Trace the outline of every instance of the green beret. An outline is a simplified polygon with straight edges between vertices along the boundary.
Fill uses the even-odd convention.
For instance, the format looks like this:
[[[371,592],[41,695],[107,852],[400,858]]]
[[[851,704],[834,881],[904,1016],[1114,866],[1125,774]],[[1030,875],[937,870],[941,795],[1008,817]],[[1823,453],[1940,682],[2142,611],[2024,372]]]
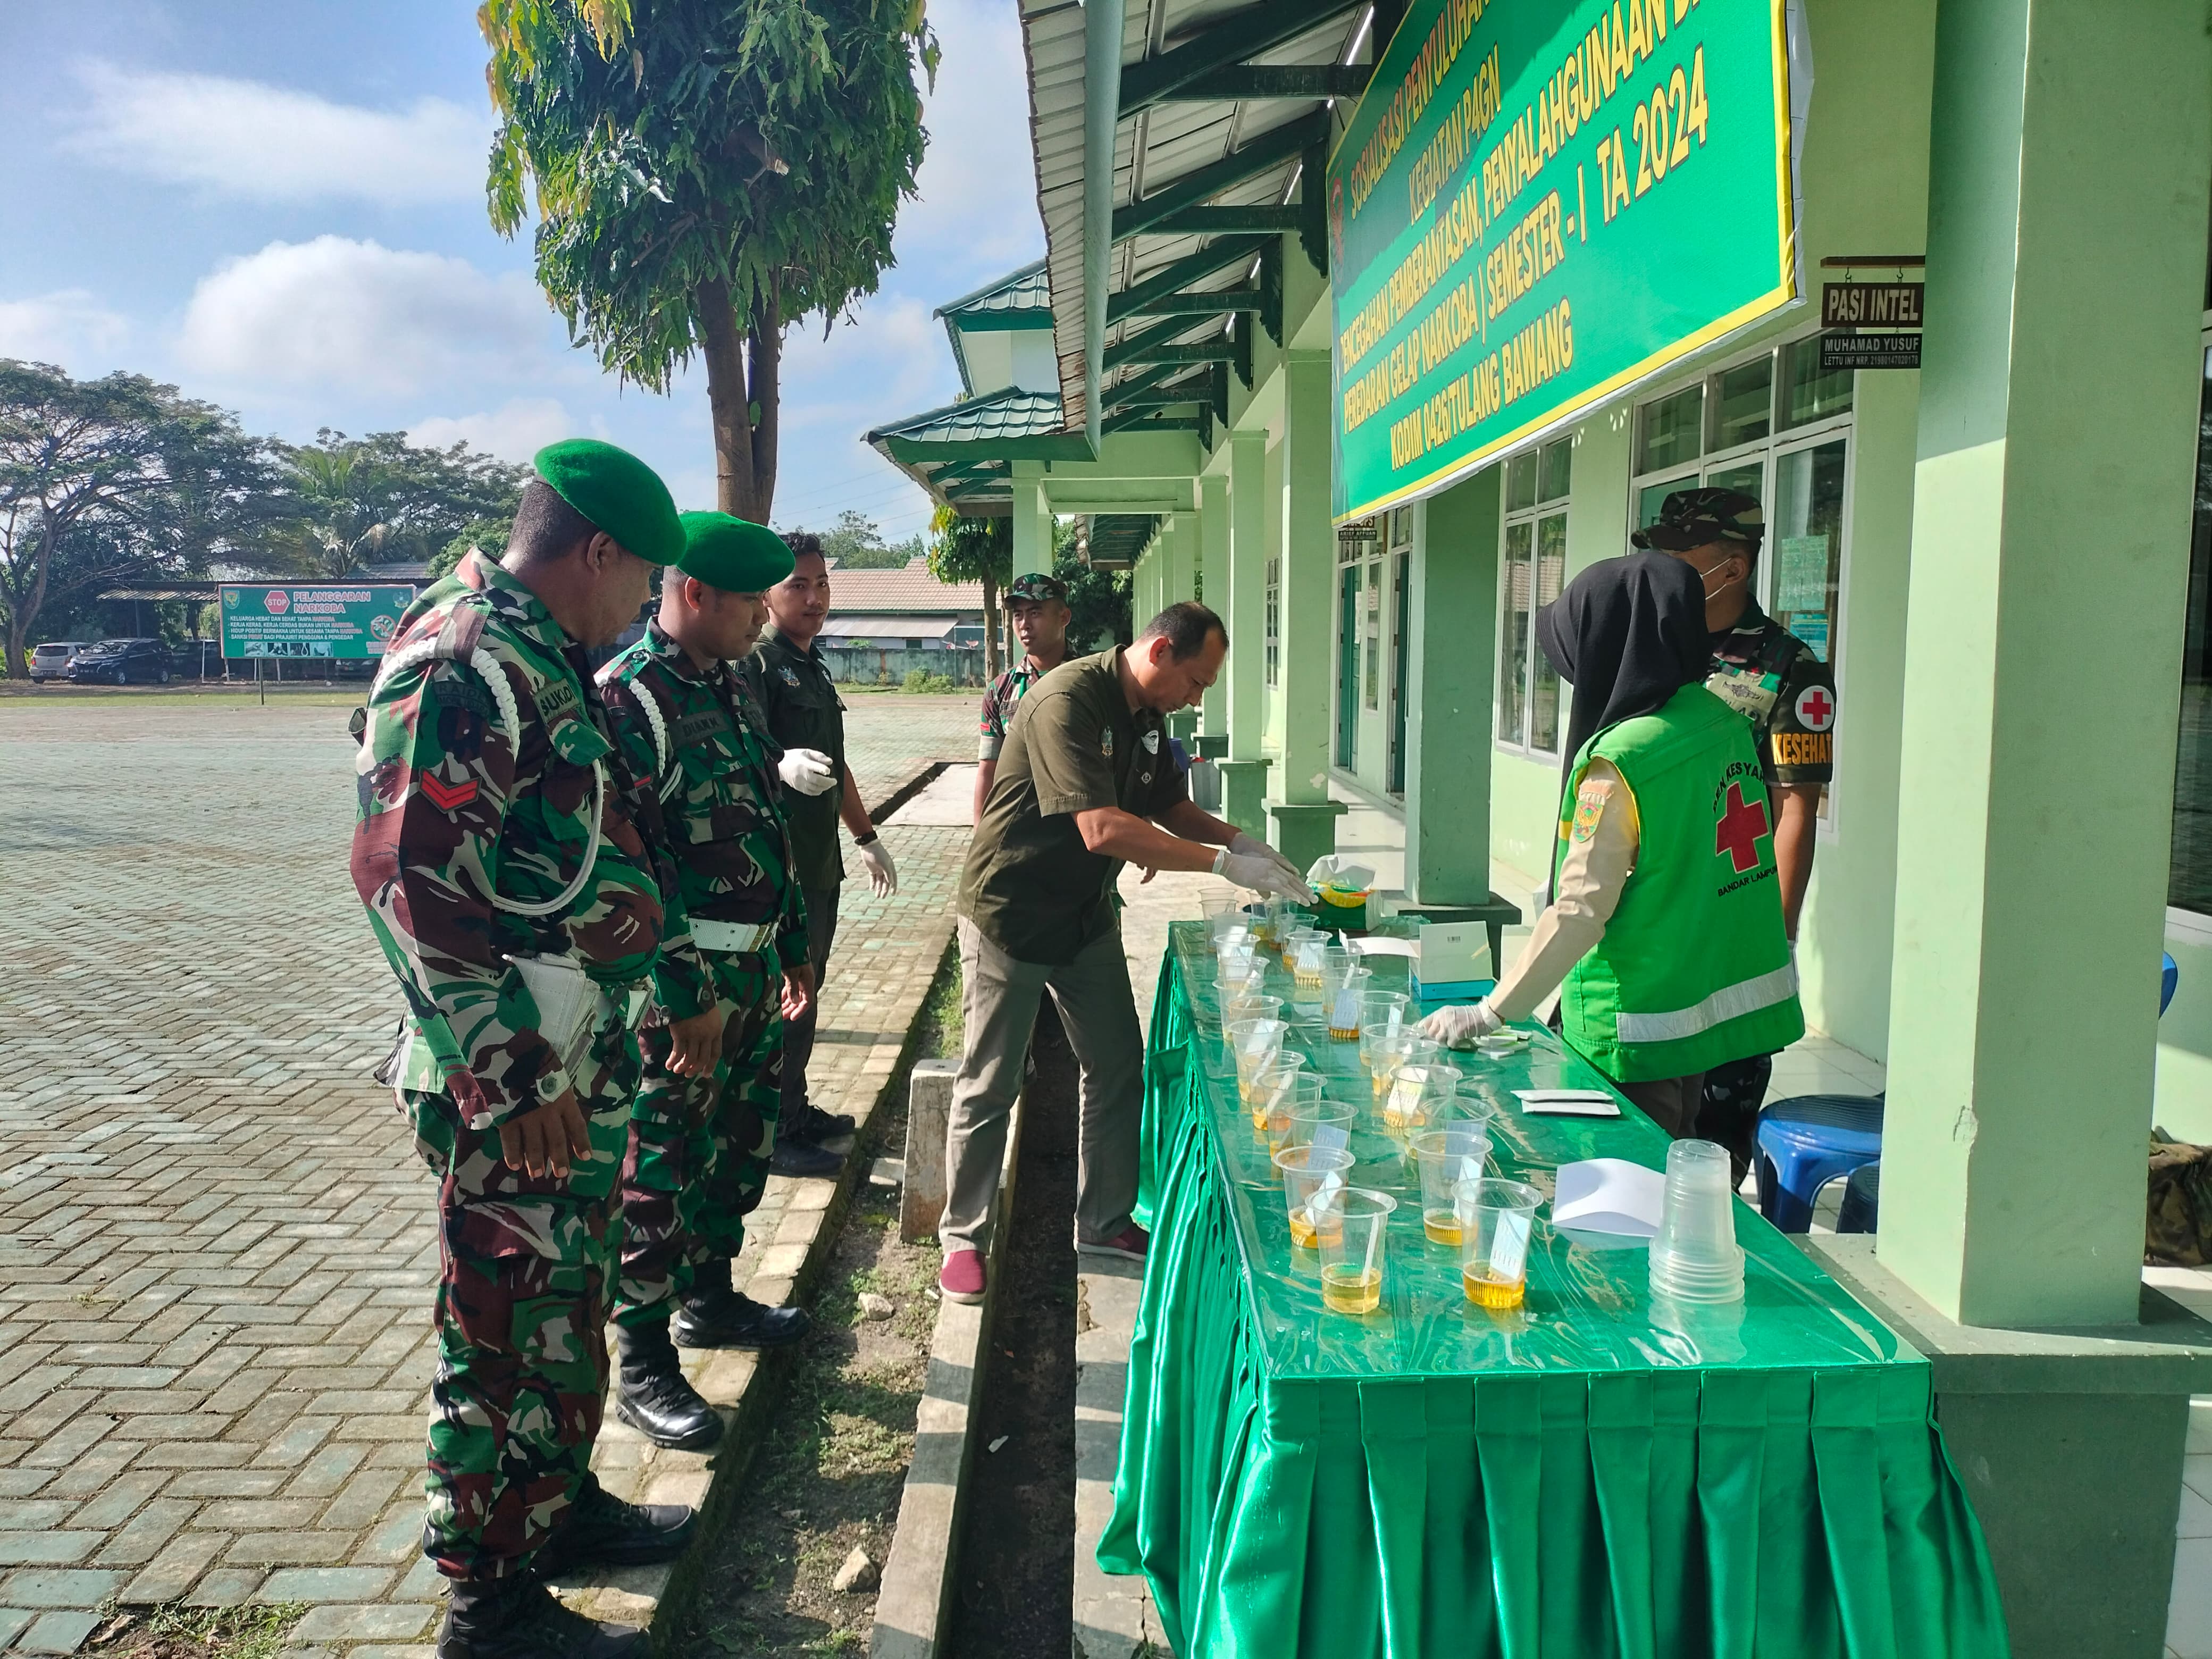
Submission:
[[[675,562],[678,570],[713,587],[735,592],[759,592],[783,580],[794,568],[794,556],[783,540],[769,529],[720,512],[690,512],[680,515],[685,548]]]
[[[635,556],[660,566],[674,562],[684,550],[684,535],[670,492],[659,477],[641,459],[617,447],[596,440],[577,439],[552,443],[538,452],[532,465],[538,477],[592,524]]]

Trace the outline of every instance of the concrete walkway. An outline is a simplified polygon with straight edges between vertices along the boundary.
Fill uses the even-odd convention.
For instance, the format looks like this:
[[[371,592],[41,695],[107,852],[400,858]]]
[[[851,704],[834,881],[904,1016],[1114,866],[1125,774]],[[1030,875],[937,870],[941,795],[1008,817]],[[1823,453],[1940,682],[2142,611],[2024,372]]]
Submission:
[[[436,1577],[420,1558],[422,1444],[434,1347],[428,1312],[436,1266],[429,1182],[388,1095],[366,1076],[388,1036],[397,994],[345,874],[355,791],[343,708],[110,699],[0,704],[0,864],[8,872],[0,943],[11,966],[0,993],[0,1650],[69,1653],[84,1641],[106,1601],[308,1601],[295,1642],[394,1658],[416,1650],[435,1614]],[[814,1066],[819,1100],[830,1109],[854,1109],[885,1081],[948,936],[962,831],[904,828],[886,835],[903,880],[889,902],[849,884]],[[852,699],[853,762],[872,800],[927,762],[973,752],[970,700],[876,696]],[[746,1253],[768,1293],[800,1268],[831,1183],[773,1181]],[[647,1463],[643,1442],[610,1431],[600,1460],[611,1486],[631,1487]]]

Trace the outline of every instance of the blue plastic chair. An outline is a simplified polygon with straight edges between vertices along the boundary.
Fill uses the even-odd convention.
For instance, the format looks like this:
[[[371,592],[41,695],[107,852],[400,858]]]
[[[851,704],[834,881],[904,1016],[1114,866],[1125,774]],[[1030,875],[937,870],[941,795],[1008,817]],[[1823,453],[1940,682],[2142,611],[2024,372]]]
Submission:
[[[2170,953],[2163,953],[2160,983],[2160,1018],[2166,1012],[2174,995],[2178,984],[2178,965]]]
[[[1769,1103],[1760,1112],[1757,1136],[1759,1204],[1762,1214],[1783,1232],[1808,1232],[1814,1196],[1822,1185],[1880,1158],[1884,1100],[1881,1096],[1823,1094],[1792,1097]]]

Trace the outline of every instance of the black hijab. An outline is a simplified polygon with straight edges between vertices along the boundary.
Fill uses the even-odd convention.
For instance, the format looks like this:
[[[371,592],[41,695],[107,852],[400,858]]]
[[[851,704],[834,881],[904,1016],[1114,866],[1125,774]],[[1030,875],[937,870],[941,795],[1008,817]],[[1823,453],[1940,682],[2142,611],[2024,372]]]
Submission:
[[[1535,618],[1536,639],[1549,661],[1574,689],[1564,758],[1568,776],[1584,744],[1597,732],[1631,718],[1656,712],[1685,685],[1704,682],[1710,670],[1711,644],[1705,625],[1702,581],[1687,562],[1663,552],[1644,551],[1600,562],[1581,573]]]

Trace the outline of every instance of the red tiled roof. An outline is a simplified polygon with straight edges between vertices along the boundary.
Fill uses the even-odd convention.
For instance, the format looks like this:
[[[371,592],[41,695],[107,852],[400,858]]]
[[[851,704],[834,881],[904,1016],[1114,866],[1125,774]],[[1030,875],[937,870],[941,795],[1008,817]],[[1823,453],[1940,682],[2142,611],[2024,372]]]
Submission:
[[[930,575],[920,560],[915,560],[902,568],[848,569],[833,567],[830,572],[831,612],[880,615],[980,612],[984,604],[981,582],[943,584]]]

